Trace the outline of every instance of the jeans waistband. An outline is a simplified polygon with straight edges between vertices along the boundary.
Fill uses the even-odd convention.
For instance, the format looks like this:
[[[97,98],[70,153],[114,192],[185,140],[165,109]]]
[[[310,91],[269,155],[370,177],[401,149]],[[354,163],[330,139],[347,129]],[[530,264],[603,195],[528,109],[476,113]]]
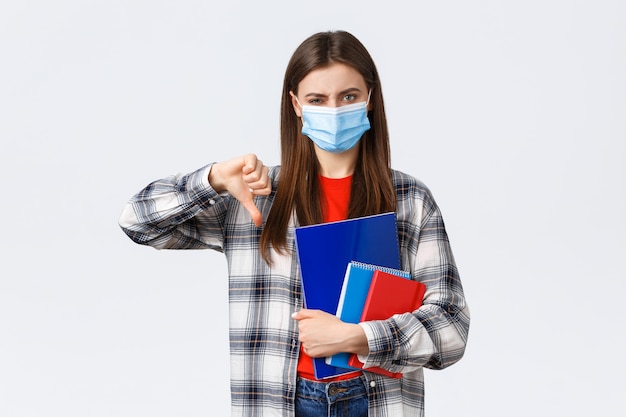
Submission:
[[[360,375],[350,379],[329,382],[308,380],[304,378],[297,377],[296,395],[302,398],[306,398],[313,399],[317,398],[331,403],[356,397],[367,395],[367,382],[364,376]]]

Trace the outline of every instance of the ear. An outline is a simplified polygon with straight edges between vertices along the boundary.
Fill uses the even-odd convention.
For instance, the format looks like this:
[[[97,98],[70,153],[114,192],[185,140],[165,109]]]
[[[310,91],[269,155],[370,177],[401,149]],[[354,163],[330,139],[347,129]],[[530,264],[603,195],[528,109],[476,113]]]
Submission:
[[[292,91],[289,92],[291,99],[292,105],[296,114],[298,118],[301,118],[302,116],[301,108],[299,104],[298,103],[296,96]]]

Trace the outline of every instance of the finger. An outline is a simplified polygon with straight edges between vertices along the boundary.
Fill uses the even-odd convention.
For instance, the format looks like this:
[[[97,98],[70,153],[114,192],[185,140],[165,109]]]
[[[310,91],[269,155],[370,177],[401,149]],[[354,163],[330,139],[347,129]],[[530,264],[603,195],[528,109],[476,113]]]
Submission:
[[[255,195],[269,195],[272,190],[272,185],[271,181],[269,177],[269,168],[265,166],[261,166],[260,176],[258,178],[254,173],[247,176],[244,176],[244,180],[249,188],[250,191]]]
[[[261,213],[257,207],[254,203],[253,199],[247,199],[243,201],[240,201],[242,205],[249,213],[255,225],[258,227],[262,226],[263,222],[263,218]]]
[[[319,310],[313,310],[304,308],[294,313],[293,312],[292,317],[296,320],[300,320],[304,319],[311,318],[318,316]]]
[[[263,176],[264,170],[264,164],[253,155],[249,155],[244,158],[244,164],[242,167],[242,176],[246,182],[253,182],[261,180]]]
[[[257,169],[257,167],[260,162],[255,154],[247,154],[243,156],[243,159],[242,174],[247,175],[253,172]]]
[[[254,203],[253,196],[255,189],[264,187],[267,183],[256,184],[261,178],[261,174],[263,171],[263,164],[257,157],[255,154],[247,154],[242,157],[243,163],[241,170],[242,174],[242,179],[248,188],[250,194],[246,194],[240,201],[243,206],[249,213],[255,225],[258,227],[262,226],[263,219],[262,215]]]

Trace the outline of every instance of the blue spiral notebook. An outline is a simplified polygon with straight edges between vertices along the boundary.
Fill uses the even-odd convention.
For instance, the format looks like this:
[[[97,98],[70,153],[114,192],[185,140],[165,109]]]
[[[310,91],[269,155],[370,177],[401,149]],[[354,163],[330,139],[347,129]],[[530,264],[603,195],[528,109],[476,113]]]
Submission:
[[[340,296],[336,312],[336,316],[346,323],[359,323],[360,321],[375,271],[380,270],[407,279],[411,279],[411,274],[406,271],[353,261],[347,266]],[[341,368],[354,368],[348,364],[352,353],[342,352],[326,358],[325,362],[330,365]]]
[[[296,248],[300,271],[304,303],[305,307],[311,309],[319,309],[332,314],[336,313],[347,266],[352,260],[400,270],[400,258],[396,217],[394,212],[380,214],[333,222],[297,227],[295,231]],[[315,378],[322,379],[353,371],[353,369],[341,368],[326,364],[325,358],[313,358]]]

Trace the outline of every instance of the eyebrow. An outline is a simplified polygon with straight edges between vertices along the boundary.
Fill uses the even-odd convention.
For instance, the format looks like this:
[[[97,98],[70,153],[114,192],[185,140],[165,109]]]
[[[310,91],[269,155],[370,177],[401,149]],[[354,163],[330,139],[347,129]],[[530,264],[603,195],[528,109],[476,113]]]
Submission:
[[[355,92],[361,92],[360,88],[352,87],[338,93],[338,95],[344,95]],[[326,94],[311,92],[313,93],[309,93],[304,96],[305,98],[312,97],[327,97],[327,95]]]

